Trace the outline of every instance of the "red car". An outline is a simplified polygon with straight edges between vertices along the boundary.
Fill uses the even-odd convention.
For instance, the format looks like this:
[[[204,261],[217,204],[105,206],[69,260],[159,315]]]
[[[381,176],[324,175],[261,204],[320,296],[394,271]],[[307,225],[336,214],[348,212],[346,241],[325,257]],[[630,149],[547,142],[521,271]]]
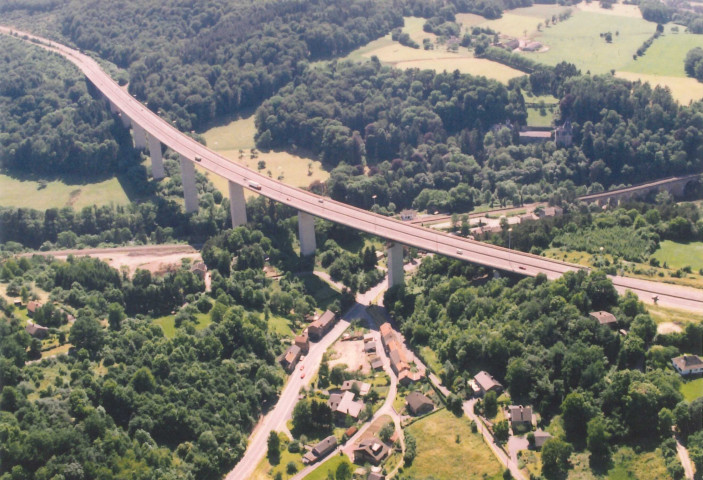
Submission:
[[[305,372],[302,372],[300,377],[302,380],[305,376]]]

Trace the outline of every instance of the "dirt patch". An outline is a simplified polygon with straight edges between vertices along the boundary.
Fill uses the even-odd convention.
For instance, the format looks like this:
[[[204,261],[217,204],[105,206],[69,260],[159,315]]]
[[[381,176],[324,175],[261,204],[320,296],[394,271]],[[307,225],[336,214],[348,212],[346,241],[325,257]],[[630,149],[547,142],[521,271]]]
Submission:
[[[68,255],[94,257],[106,262],[112,267],[120,270],[125,269],[131,277],[137,269],[147,270],[156,275],[163,275],[171,271],[177,270],[181,265],[183,257],[191,260],[191,264],[202,260],[200,253],[191,245],[178,245],[156,245],[132,247],[102,248],[79,250],[63,250],[48,252],[33,252],[33,254],[50,255],[59,260],[65,260]]]
[[[657,325],[657,333],[662,334],[679,333],[683,331],[681,326],[673,322],[664,322]]]
[[[364,352],[364,345],[363,340],[356,340],[354,341],[339,341],[334,345],[329,364],[330,369],[337,365],[343,364],[347,365],[348,370],[354,372],[360,372],[364,374],[370,373],[371,367]]]

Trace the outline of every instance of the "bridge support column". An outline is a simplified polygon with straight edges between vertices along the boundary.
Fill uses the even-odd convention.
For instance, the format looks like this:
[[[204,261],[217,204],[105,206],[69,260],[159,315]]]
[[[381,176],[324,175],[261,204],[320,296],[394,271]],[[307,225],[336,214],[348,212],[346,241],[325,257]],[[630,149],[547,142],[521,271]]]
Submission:
[[[115,114],[119,113],[119,109],[117,107],[111,100],[107,99],[108,105],[109,103],[110,112],[114,114]]]
[[[387,248],[388,285],[389,288],[403,283],[404,281],[403,254],[404,249],[402,244],[398,243],[390,243]]]
[[[300,252],[301,256],[308,256],[314,254],[316,248],[316,244],[314,224],[314,216],[311,215],[305,212],[299,211],[298,214],[299,239],[300,243]]]
[[[229,190],[230,208],[232,224],[233,228],[238,226],[245,225],[247,222],[246,203],[244,195],[244,190],[242,186],[229,180]],[[313,242],[314,240],[314,229],[313,231]]]
[[[185,207],[186,213],[197,212],[199,205],[196,182],[195,181],[195,170],[193,162],[182,156],[180,156],[181,175],[185,201]]]
[[[125,128],[130,128],[131,124],[131,120],[124,112],[120,112],[119,115],[121,119],[122,123]]]
[[[165,172],[163,164],[161,145],[160,141],[155,137],[150,135],[149,140],[149,151],[151,159],[152,173],[153,177],[158,180],[165,177]]]
[[[134,145],[137,150],[142,150],[146,149],[147,145],[146,130],[136,123],[134,123],[132,127],[134,141]]]

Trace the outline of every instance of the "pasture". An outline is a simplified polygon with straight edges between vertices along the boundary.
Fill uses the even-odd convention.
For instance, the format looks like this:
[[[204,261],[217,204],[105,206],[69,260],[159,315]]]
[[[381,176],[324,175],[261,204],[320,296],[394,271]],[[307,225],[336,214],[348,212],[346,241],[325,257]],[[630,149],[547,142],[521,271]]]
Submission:
[[[647,82],[653,87],[657,85],[670,88],[673,98],[683,105],[687,105],[692,101],[700,100],[703,96],[703,83],[698,82],[695,78],[671,76],[656,75],[618,71],[615,76],[626,80]]]
[[[520,38],[534,35],[537,31],[538,24],[543,24],[545,19],[564,12],[568,8],[555,5],[534,5],[529,7],[515,9],[504,12],[501,18],[493,20],[485,20],[479,24],[482,27],[488,27],[502,34]]]
[[[533,38],[548,47],[548,51],[536,53],[523,53],[533,60],[549,65],[555,65],[562,61],[572,62],[584,73],[600,74],[623,68],[632,60],[632,56],[637,50],[655,31],[655,24],[638,18],[576,10],[570,19],[544,29]],[[607,43],[600,33],[612,32],[612,43]]]
[[[421,29],[426,20],[418,17],[405,17],[405,25],[402,30],[409,34],[412,39],[421,45],[424,38],[429,38],[435,46],[435,50],[414,49],[392,41],[390,35],[374,41],[350,53],[345,59],[353,61],[363,61],[375,56],[383,63],[393,67],[407,69],[413,68],[433,70],[437,72],[458,70],[460,73],[488,77],[507,84],[510,79],[524,75],[523,72],[489,60],[474,58],[472,53],[466,48],[459,48],[459,52],[449,52],[444,45],[434,44],[436,38],[434,34],[425,32]],[[474,25],[486,21],[482,16],[463,14],[458,16],[458,22],[462,19],[470,25]]]
[[[659,247],[653,255],[662,265],[665,261],[670,269],[678,269],[690,266],[695,272],[703,268],[703,242],[680,243],[669,240],[660,241]]]
[[[115,204],[116,205],[125,205],[130,203],[129,197],[123,188],[118,178],[114,177],[92,183],[88,180],[73,179],[69,177],[42,181],[31,179],[22,179],[11,176],[0,174],[0,206],[45,210],[49,208],[59,208],[71,206],[78,210],[86,206]]]
[[[413,435],[417,443],[417,454],[411,466],[404,469],[407,476],[418,478],[426,478],[431,476],[438,479],[483,479],[487,478],[498,479],[503,478],[501,465],[483,440],[480,434],[471,432],[470,421],[465,417],[457,417],[445,409],[425,417],[409,426],[406,430]]]
[[[232,121],[225,125],[217,126],[202,133],[209,148],[219,153],[232,161],[258,171],[259,162],[263,161],[265,165],[259,172],[297,187],[308,187],[314,180],[325,182],[330,174],[322,169],[322,163],[301,152],[297,154],[284,151],[259,152],[256,158],[251,158],[250,149],[255,147],[254,137],[256,130],[254,112],[248,112],[246,116]],[[221,177],[206,172],[202,167],[196,166],[199,170],[207,175],[209,179],[224,195],[228,197],[228,181]],[[247,198],[256,194],[245,190]]]

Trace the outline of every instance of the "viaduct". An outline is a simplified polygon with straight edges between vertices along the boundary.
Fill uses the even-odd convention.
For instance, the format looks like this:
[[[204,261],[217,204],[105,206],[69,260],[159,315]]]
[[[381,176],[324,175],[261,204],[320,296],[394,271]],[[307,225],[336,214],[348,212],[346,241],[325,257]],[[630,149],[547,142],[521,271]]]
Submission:
[[[403,282],[403,245],[412,246],[427,251],[526,276],[544,274],[550,279],[555,279],[570,271],[588,270],[584,267],[442,233],[376,214],[290,186],[233,162],[204,146],[181,132],[135,99],[121,87],[88,55],[55,42],[0,26],[0,33],[16,35],[41,47],[59,54],[77,66],[95,88],[104,98],[112,112],[120,117],[123,125],[132,129],[135,147],[149,152],[152,164],[152,174],[157,180],[165,176],[161,150],[166,146],[179,154],[186,212],[196,212],[199,207],[195,178],[195,164],[228,180],[232,226],[244,225],[247,221],[244,187],[297,210],[301,256],[312,255],[316,249],[314,223],[315,216],[384,238],[388,241],[388,259],[389,287]],[[694,289],[684,289],[658,283],[616,276],[611,277],[617,291],[632,290],[647,302],[657,295],[661,304],[703,311],[703,293]]]
[[[700,182],[701,178],[701,174],[693,174],[684,176],[667,178],[653,182],[635,185],[625,188],[598,193],[586,195],[578,197],[579,201],[590,203],[596,202],[603,205],[611,201],[619,203],[634,198],[644,196],[652,192],[667,191],[675,197],[683,197],[686,189],[689,185]]]

